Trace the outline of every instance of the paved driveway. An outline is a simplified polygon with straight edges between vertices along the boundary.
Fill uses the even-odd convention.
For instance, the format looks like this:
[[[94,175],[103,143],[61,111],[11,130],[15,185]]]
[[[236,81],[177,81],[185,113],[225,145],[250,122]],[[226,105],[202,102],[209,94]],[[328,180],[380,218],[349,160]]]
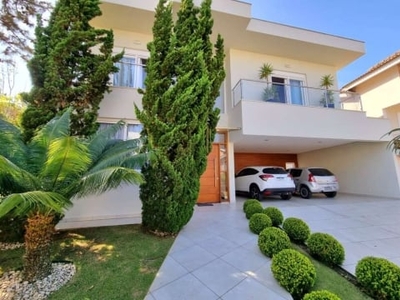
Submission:
[[[216,299],[232,300],[241,299],[258,299],[291,300],[291,296],[275,281],[270,270],[271,260],[265,257],[259,250],[257,244],[258,236],[250,232],[242,207],[245,198],[238,198],[236,203],[200,207],[196,206],[194,216],[179,234],[158,273],[145,300],[205,299],[209,300]],[[267,198],[262,201],[263,207],[272,206],[278,207],[286,217],[298,217],[307,222],[313,232],[324,232],[332,234],[342,243],[346,251],[346,257],[343,267],[353,274],[358,260],[369,255],[387,258],[400,266],[400,200],[339,195],[335,198],[329,199],[324,196],[316,196],[311,199],[303,199],[295,196],[290,200],[283,200],[276,198]]]
[[[297,217],[303,219],[310,227],[312,232],[323,232],[328,233],[336,237],[346,249],[346,257],[343,266],[346,270],[354,274],[356,264],[362,258],[369,255],[387,258],[400,266],[400,199],[377,198],[346,195],[341,194],[330,200],[323,195],[317,195],[310,199],[303,199],[299,197],[294,197],[289,201],[283,201],[273,200],[266,198],[262,201],[263,206],[275,206],[280,208],[285,217]]]

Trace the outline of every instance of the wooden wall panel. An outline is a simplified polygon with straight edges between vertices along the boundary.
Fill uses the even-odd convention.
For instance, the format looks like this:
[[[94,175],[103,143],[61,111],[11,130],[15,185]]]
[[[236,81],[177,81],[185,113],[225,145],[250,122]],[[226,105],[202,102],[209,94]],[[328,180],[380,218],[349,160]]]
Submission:
[[[296,166],[298,166],[297,155],[295,154],[277,154],[255,153],[234,153],[235,161],[235,174],[242,168],[248,166],[260,166],[269,165],[280,166],[285,168],[285,162],[294,162]]]

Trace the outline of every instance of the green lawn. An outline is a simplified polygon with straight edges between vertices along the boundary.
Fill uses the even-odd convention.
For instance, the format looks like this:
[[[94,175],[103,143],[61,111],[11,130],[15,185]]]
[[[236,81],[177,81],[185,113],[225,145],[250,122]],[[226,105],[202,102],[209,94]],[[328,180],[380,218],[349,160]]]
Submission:
[[[77,272],[70,282],[59,290],[53,293],[48,299],[52,300],[64,300],[73,299],[92,300],[105,299],[109,300],[116,299],[144,299],[155,276],[175,238],[161,238],[141,232],[140,225],[119,226],[71,230],[58,234],[55,239],[53,253],[58,253],[52,258],[56,261],[73,261],[77,268]],[[317,271],[317,279],[313,290],[326,289],[336,294],[344,300],[349,299],[356,300],[371,299],[366,296],[355,286],[336,272],[320,262],[312,259]],[[0,262],[0,277],[4,271],[22,268],[22,261],[23,249],[1,251]],[[297,247],[299,251],[304,251]]]
[[[354,284],[350,282],[345,278],[324,264],[312,258],[311,256],[298,246],[294,245],[294,248],[309,257],[316,268],[317,276],[315,284],[312,290],[321,290],[323,289],[328,290],[334,293],[344,300],[350,299],[353,300],[359,300],[372,299],[359,290]]]
[[[72,230],[59,234],[56,238],[53,252],[58,254],[52,258],[56,261],[74,261],[78,271],[68,284],[52,294],[49,298],[53,300],[58,299],[62,300],[73,299],[91,300],[106,299],[110,300],[115,299],[144,299],[155,276],[170,248],[174,240],[173,238],[161,238],[141,232],[141,225],[129,225],[125,226],[119,226]],[[22,267],[21,257],[23,253],[23,249],[2,252],[0,260],[0,274],[5,271]]]

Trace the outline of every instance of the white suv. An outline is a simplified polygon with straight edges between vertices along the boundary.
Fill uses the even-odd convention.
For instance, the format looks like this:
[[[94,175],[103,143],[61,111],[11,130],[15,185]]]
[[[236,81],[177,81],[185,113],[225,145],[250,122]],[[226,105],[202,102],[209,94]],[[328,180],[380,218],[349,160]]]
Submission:
[[[335,197],[339,189],[339,185],[336,176],[332,172],[325,168],[315,167],[307,167],[305,168],[292,168],[287,170],[293,178],[296,186],[295,192],[299,194],[303,198],[307,199],[311,197],[312,193],[323,193],[326,197],[331,198]]]
[[[288,200],[292,197],[292,193],[295,189],[295,185],[292,178],[284,168],[277,166],[250,166],[240,170],[235,176],[235,186],[236,192],[248,193],[251,198],[261,200],[262,196],[279,195],[284,200]]]

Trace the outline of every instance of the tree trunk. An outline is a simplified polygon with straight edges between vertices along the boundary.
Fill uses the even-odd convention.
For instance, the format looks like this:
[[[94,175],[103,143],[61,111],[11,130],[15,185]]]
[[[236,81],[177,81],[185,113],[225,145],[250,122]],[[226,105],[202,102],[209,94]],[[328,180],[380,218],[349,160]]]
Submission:
[[[51,273],[51,256],[50,258],[52,237],[54,232],[54,227],[53,216],[37,213],[28,217],[27,221],[25,237],[24,273],[24,279],[30,282],[40,279],[43,279]]]

